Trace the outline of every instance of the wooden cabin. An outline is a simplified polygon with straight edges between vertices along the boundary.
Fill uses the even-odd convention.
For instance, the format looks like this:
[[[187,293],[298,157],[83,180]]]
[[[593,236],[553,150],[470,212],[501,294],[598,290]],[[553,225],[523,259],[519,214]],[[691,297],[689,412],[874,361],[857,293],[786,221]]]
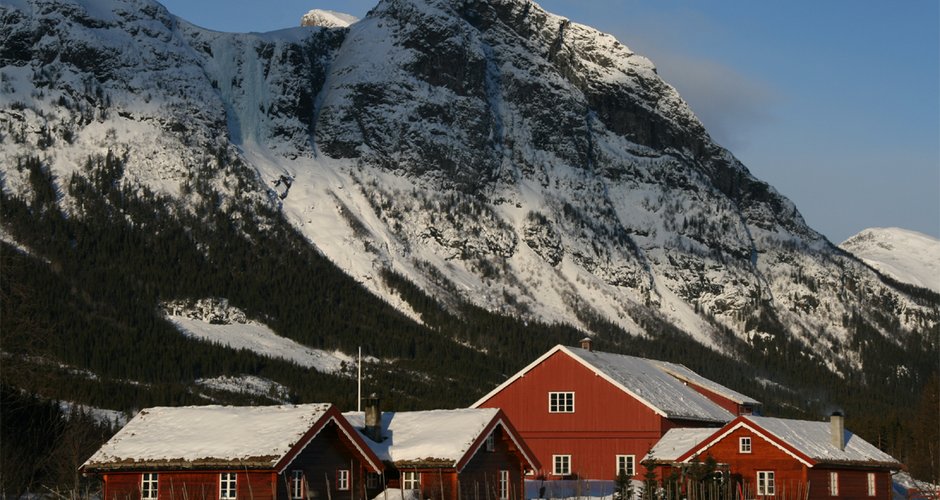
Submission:
[[[590,339],[584,339],[581,348],[556,346],[517,373],[474,404],[473,408],[501,408],[516,427],[543,467],[533,478],[551,480],[571,479],[614,480],[622,469],[629,476],[640,479],[639,463],[669,429],[685,427],[720,427],[737,416],[722,406],[721,402],[734,400],[735,405],[753,411],[760,403],[699,376],[684,366],[617,354],[593,351]],[[709,394],[722,396],[718,402],[709,398]]]
[[[495,409],[466,409],[399,412],[381,412],[367,403],[366,412],[344,413],[352,426],[360,430],[365,441],[386,465],[385,473],[373,483],[375,488],[369,490],[370,495],[388,498],[414,498],[440,500],[524,500],[524,474],[538,468],[538,462],[502,411]]]
[[[366,473],[382,473],[384,465],[332,404],[306,404],[302,405],[255,407],[205,406],[149,408],[141,411],[81,466],[82,473],[95,475],[103,479],[103,500],[241,500],[360,499],[364,497]]]
[[[830,422],[807,421],[755,416],[741,416],[711,434],[703,435],[689,429],[675,429],[666,434],[652,451],[652,460],[668,469],[682,470],[694,462],[700,462],[710,457],[732,480],[736,495],[746,498],[811,499],[827,500],[866,499],[890,500],[892,496],[892,470],[899,470],[901,465],[897,460],[845,429],[842,415],[834,415]]]

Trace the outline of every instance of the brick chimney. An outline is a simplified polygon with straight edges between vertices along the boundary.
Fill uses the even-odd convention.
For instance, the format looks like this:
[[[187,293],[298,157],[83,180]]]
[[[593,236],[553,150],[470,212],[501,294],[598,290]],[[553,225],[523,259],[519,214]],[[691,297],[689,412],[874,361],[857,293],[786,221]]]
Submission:
[[[830,419],[831,443],[840,450],[845,450],[844,429],[844,415],[839,411],[835,411],[831,414]]]
[[[380,409],[380,399],[374,392],[364,400],[364,431],[365,435],[375,442],[381,442],[383,438],[382,435],[382,413]]]
[[[585,350],[590,351],[592,351],[592,340],[590,337],[586,337],[580,340],[580,347]]]

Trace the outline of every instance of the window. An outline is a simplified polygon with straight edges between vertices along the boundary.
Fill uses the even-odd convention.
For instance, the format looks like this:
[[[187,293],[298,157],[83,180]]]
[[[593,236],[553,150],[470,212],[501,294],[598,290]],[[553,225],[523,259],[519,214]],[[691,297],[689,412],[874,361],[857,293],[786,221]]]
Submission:
[[[488,435],[485,442],[485,451],[490,452],[494,452],[495,450],[495,432]]]
[[[633,477],[635,474],[635,455],[616,455],[616,466],[615,475],[619,476],[622,470],[628,477]]]
[[[418,472],[402,472],[402,490],[415,490],[419,489],[420,485],[420,476]]]
[[[509,470],[499,470],[499,500],[509,500]]]
[[[751,437],[739,437],[739,452],[746,454],[752,452],[752,448]]]
[[[304,498],[303,475],[303,471],[299,470],[292,471],[291,484],[291,499],[300,499]]]
[[[572,413],[575,411],[574,406],[574,392],[549,392],[549,413]]]
[[[371,472],[366,474],[366,488],[370,489],[374,489],[379,487],[379,482],[380,476],[376,473]]]
[[[868,496],[876,496],[876,473],[867,473]]]
[[[337,490],[344,491],[349,490],[349,476],[350,470],[341,469],[337,470],[336,479],[336,486]]]
[[[839,496],[838,472],[829,472],[829,490],[830,496]]]
[[[571,475],[571,455],[553,455],[553,475]]]
[[[143,473],[141,479],[141,500],[152,500],[158,498],[158,473]]]
[[[775,476],[773,471],[757,471],[757,495],[771,496],[775,495]]]
[[[237,474],[235,473],[221,473],[219,483],[219,499],[236,499]]]

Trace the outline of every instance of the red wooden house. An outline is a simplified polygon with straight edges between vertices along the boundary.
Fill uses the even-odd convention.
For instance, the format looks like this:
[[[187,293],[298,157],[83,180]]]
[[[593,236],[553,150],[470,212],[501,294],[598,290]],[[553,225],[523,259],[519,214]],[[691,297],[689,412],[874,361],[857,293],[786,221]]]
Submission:
[[[725,399],[740,401],[740,407],[756,408],[759,403],[697,375],[682,366],[629,356],[593,351],[586,338],[581,348],[556,346],[475,403],[474,408],[501,408],[516,427],[543,466],[538,476],[545,479],[576,479],[613,480],[621,469],[631,476],[638,475],[638,463],[669,429],[680,427],[719,427],[734,418],[734,414],[709,398],[707,394],[725,394]],[[695,385],[670,374],[683,372]],[[695,390],[700,386],[709,390]]]
[[[736,489],[747,498],[858,499],[875,499],[890,500],[892,496],[891,470],[899,470],[902,465],[893,458],[859,437],[844,430],[842,415],[834,415],[830,422],[807,421],[742,415],[709,436],[695,437],[690,430],[679,429],[669,432],[652,452],[654,460],[660,463],[672,462],[671,466],[679,468],[710,456],[729,472],[738,484]]]
[[[149,408],[140,412],[81,467],[83,473],[99,475],[104,482],[103,500],[186,500],[347,499],[362,498],[365,492],[364,475],[369,472],[380,473],[385,469],[382,463],[338,411],[329,403],[290,406],[250,407],[211,406]]]
[[[447,500],[522,500],[524,496],[524,478],[526,471],[538,469],[538,464],[531,452],[502,412],[496,409],[467,409],[380,413],[368,407],[365,413],[353,412],[345,414],[352,426],[360,429],[372,450],[386,463],[386,472],[375,484],[376,490],[370,489],[370,495],[379,495],[383,484],[390,489],[380,497],[390,499],[402,497],[398,490],[405,492],[405,498]]]

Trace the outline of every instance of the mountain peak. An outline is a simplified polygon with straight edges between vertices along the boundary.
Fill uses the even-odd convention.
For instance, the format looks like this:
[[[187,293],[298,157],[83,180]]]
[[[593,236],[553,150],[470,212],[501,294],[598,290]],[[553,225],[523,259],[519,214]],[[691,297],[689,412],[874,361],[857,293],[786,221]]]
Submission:
[[[301,20],[301,26],[315,26],[329,28],[345,28],[357,22],[358,18],[349,14],[329,10],[313,9],[306,13]]]
[[[842,249],[852,253],[877,270],[899,281],[930,289],[940,293],[940,240],[919,232],[895,227],[889,228],[872,228],[866,229],[851,237],[839,245]]]

